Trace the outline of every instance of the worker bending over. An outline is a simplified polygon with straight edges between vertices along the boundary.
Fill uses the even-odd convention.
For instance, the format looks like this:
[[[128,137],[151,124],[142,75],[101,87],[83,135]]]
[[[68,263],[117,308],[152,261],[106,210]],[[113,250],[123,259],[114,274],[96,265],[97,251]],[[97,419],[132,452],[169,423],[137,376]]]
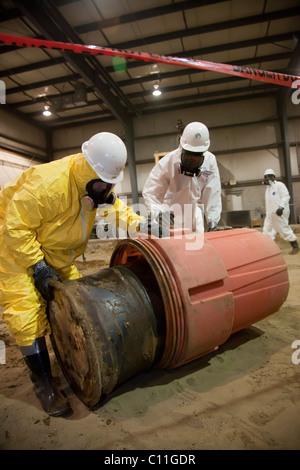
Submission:
[[[169,233],[134,213],[133,210],[120,201],[113,191],[114,185],[122,180],[127,157],[126,147],[119,137],[109,132],[103,132],[95,135],[82,145],[82,152],[49,163],[31,167],[4,187],[0,192],[0,305],[4,307],[3,318],[10,332],[14,337],[30,370],[36,393],[45,411],[52,416],[58,416],[70,411],[70,405],[54,383],[45,338],[51,331],[46,312],[47,302],[51,297],[51,288],[48,283],[53,277],[61,281],[82,277],[74,264],[75,259],[84,253],[95,221],[96,209],[101,205],[104,217],[113,207],[116,225],[126,227],[130,233],[141,231],[159,236]]]
[[[193,231],[204,233],[204,226],[202,212],[198,204],[203,204],[205,217],[208,224],[208,231],[216,230],[222,212],[221,195],[221,186],[219,172],[215,156],[209,150],[210,144],[209,131],[203,123],[193,122],[186,126],[180,139],[180,144],[178,148],[161,158],[152,170],[143,188],[143,195],[146,207],[154,218],[170,219],[170,226],[189,228]]]

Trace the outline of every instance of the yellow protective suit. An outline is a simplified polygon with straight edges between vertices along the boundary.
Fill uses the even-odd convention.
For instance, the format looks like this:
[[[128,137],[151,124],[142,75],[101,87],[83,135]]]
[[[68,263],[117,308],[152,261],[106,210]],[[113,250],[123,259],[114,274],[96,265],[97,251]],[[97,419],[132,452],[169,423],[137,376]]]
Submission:
[[[10,332],[15,338],[18,346],[29,346],[36,338],[48,335],[51,331],[46,314],[46,303],[35,287],[31,266],[44,258],[46,263],[55,269],[64,280],[79,278],[80,274],[73,263],[76,258],[84,252],[94,225],[96,210],[88,211],[81,206],[81,199],[86,193],[85,187],[88,181],[99,177],[86,161],[83,155],[79,153],[49,163],[31,167],[4,187],[0,192],[0,305],[4,307],[3,318]],[[139,216],[117,198],[115,204],[107,211],[107,206],[103,206],[103,217],[112,211],[116,214],[115,224],[129,227],[131,231],[137,230],[139,222],[146,219]]]

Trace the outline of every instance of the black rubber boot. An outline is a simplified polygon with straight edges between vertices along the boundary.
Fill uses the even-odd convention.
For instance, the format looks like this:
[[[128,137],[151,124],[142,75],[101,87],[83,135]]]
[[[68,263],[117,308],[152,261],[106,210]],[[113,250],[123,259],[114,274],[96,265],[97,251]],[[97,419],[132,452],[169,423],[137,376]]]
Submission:
[[[299,252],[299,246],[297,240],[290,242],[291,245],[293,249],[292,250],[289,254],[292,254],[293,255]]]
[[[23,355],[25,361],[30,371],[30,377],[35,387],[35,393],[39,400],[45,412],[47,412],[49,416],[56,417],[71,412],[70,404],[57,387],[52,376],[49,355],[47,349],[38,351],[34,354],[27,355]]]

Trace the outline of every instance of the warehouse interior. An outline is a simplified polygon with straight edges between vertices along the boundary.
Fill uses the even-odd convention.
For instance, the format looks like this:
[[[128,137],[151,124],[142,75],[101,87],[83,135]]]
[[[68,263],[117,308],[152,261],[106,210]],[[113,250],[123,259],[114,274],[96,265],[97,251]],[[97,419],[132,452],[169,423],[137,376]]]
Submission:
[[[35,47],[13,45],[0,38],[0,189],[27,168],[81,152],[81,145],[96,133],[105,131],[117,134],[127,146],[128,158],[123,181],[116,186],[116,193],[130,205],[143,204],[142,190],[146,180],[157,159],[178,147],[180,135],[187,124],[194,121],[203,122],[209,129],[211,142],[210,151],[216,156],[222,185],[222,215],[220,224],[261,230],[265,213],[263,177],[266,168],[274,168],[278,181],[284,182],[290,193],[290,224],[298,235],[300,220],[300,96],[296,89],[266,81],[233,75],[212,69],[171,65],[170,61],[156,62],[102,54],[91,55],[61,50],[50,42],[96,46],[123,51],[134,51],[162,57],[186,58],[218,64],[232,64],[245,71],[256,69],[300,77],[300,9],[298,0],[150,0],[35,0],[31,1],[1,0],[0,5],[0,34],[47,40],[50,47]],[[293,340],[299,339],[299,300],[297,290],[300,263],[298,257],[289,257],[286,241],[276,240],[288,265],[290,276],[290,296],[280,312],[234,337],[216,353],[171,372],[155,371],[133,379],[112,394],[102,407],[89,411],[73,396],[76,411],[71,419],[49,420],[31,396],[31,385],[16,346],[2,323],[0,338],[9,345],[10,372],[0,363],[0,376],[6,377],[1,386],[0,449],[103,449],[107,450],[182,449],[193,451],[201,449],[299,449],[300,435],[299,366],[291,362]],[[116,241],[92,239],[84,258],[77,261],[83,276],[108,265]],[[26,434],[23,420],[29,423],[30,432]],[[153,95],[154,90],[162,91],[158,97]]]
[[[291,222],[297,223],[300,215],[299,196],[299,107],[292,102],[291,97],[293,90],[267,83],[210,71],[98,55],[87,58],[81,54],[63,53],[54,50],[1,45],[1,80],[5,78],[6,106],[0,108],[2,125],[0,148],[27,159],[18,163],[13,155],[10,167],[1,157],[3,169],[1,178],[10,178],[17,170],[17,165],[27,166],[29,161],[47,162],[80,151],[82,143],[100,130],[114,132],[124,139],[129,149],[128,168],[118,194],[140,202],[143,185],[154,163],[154,155],[171,151],[178,147],[178,138],[184,126],[193,121],[204,122],[211,132],[211,151],[217,156],[223,190],[223,211],[251,210],[251,219],[256,220],[261,216],[264,192],[261,183],[265,168],[273,168],[279,177],[286,180],[291,196]],[[138,13],[118,2],[78,2],[66,1],[44,2],[2,2],[1,31],[6,34],[122,49],[179,57],[185,57],[297,75],[299,21],[299,6],[297,1],[280,2],[262,1],[249,2],[208,1],[195,8],[195,2],[146,2]],[[151,95],[156,84],[163,93],[158,97]],[[50,106],[52,116],[43,116],[44,106]],[[96,83],[90,78],[96,74]]]

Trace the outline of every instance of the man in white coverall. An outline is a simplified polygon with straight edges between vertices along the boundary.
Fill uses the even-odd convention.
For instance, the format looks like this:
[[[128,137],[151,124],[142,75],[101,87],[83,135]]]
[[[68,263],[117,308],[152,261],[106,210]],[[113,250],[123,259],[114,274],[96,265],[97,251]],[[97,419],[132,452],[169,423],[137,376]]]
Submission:
[[[291,254],[295,254],[300,250],[297,242],[297,238],[290,227],[288,221],[290,212],[289,207],[289,202],[290,196],[287,188],[283,182],[276,181],[275,171],[271,169],[267,169],[264,174],[264,184],[267,185],[265,193],[266,216],[264,222],[263,233],[274,240],[277,232],[286,241],[290,242],[292,249]]]
[[[82,277],[74,264],[75,259],[84,252],[94,225],[96,211],[99,206],[105,218],[109,212],[113,212],[116,226],[125,228],[130,232],[149,232],[157,236],[163,235],[156,225],[147,222],[119,199],[113,191],[114,185],[122,180],[127,157],[127,150],[122,140],[113,133],[103,132],[95,135],[82,145],[82,152],[48,163],[31,167],[22,173],[0,191],[0,305],[4,307],[3,319],[18,345],[31,374],[31,379],[35,386],[35,392],[46,412],[51,416],[58,416],[70,412],[70,405],[56,386],[52,376],[45,337],[51,333],[46,311],[48,301],[51,297],[50,280],[54,278],[60,281]]]
[[[152,170],[143,188],[143,196],[147,209],[156,220],[169,221],[168,226],[189,228],[195,232],[204,233],[204,226],[202,212],[197,202],[201,202],[204,206],[204,212],[208,226],[208,231],[216,230],[222,210],[221,197],[221,186],[219,172],[215,156],[208,149],[210,145],[209,131],[203,123],[193,122],[186,126],[180,139],[180,144],[178,148],[161,158]]]

